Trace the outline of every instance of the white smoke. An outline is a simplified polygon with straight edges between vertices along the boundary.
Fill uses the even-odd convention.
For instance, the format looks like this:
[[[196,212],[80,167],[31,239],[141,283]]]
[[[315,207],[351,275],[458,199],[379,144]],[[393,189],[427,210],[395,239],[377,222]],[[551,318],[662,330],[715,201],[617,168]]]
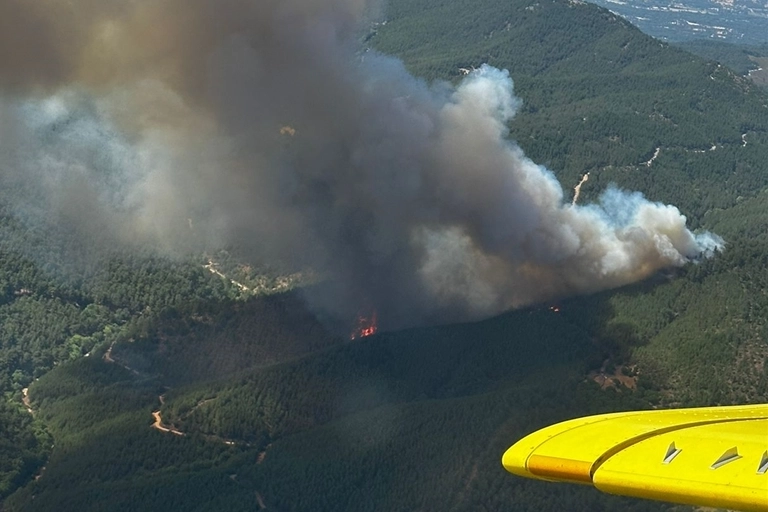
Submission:
[[[483,65],[454,88],[444,82],[430,86],[410,76],[399,61],[370,52],[355,58],[354,25],[363,21],[361,2],[334,0],[324,7],[308,0],[259,4],[229,0],[214,8],[213,0],[198,0],[185,9],[188,22],[174,26],[176,40],[157,34],[167,51],[156,64],[143,49],[146,43],[124,50],[153,18],[166,19],[177,1],[136,2],[136,11],[80,28],[97,36],[69,38],[68,47],[81,48],[82,58],[70,55],[49,75],[17,59],[0,64],[0,86],[14,70],[28,74],[31,95],[24,95],[13,81],[0,105],[0,177],[5,187],[19,189],[17,208],[39,208],[108,244],[115,240],[179,252],[236,244],[261,259],[316,269],[338,283],[334,294],[315,297],[317,304],[341,316],[354,314],[363,303],[377,308],[385,327],[481,317],[544,300],[619,286],[645,278],[657,270],[709,256],[723,245],[716,235],[691,233],[677,208],[647,201],[641,194],[609,188],[595,205],[570,205],[553,173],[530,160],[509,140],[507,125],[519,106],[508,72]],[[93,45],[107,36],[113,42],[103,50],[116,53],[109,69]],[[217,16],[216,32],[198,38],[208,16]]]

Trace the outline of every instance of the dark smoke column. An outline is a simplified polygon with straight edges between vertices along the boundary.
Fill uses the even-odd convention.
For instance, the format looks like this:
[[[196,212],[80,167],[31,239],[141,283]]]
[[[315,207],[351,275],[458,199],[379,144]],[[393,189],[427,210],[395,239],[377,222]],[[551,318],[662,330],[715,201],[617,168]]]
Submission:
[[[0,48],[21,47],[21,53],[0,53],[1,109],[11,135],[0,140],[0,176],[7,182],[24,182],[62,222],[83,224],[80,230],[109,244],[115,236],[123,242],[179,253],[232,244],[248,248],[256,259],[312,269],[329,277],[334,293],[311,295],[317,306],[340,318],[353,319],[362,308],[376,310],[382,328],[479,318],[535,302],[619,286],[647,277],[656,270],[712,254],[723,243],[716,235],[691,233],[677,208],[647,201],[640,194],[608,189],[596,205],[576,206],[564,202],[562,189],[551,172],[527,159],[520,148],[507,141],[507,124],[519,106],[508,73],[484,65],[455,88],[445,84],[428,85],[409,75],[399,61],[370,51],[359,56],[356,40],[370,7],[361,1],[141,0],[129,3],[78,0],[71,2],[9,0],[0,5],[0,19],[15,19],[0,31]]]

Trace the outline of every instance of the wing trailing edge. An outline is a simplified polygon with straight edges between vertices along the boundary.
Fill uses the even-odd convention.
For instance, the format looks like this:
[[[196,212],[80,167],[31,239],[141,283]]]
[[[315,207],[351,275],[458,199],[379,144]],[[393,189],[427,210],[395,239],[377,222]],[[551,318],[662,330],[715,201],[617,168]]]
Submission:
[[[507,471],[520,476],[544,480],[587,484],[609,493],[693,505],[699,505],[748,511],[768,511],[768,404],[747,406],[717,407],[614,413],[575,419],[544,428],[521,439],[504,454],[502,463]]]

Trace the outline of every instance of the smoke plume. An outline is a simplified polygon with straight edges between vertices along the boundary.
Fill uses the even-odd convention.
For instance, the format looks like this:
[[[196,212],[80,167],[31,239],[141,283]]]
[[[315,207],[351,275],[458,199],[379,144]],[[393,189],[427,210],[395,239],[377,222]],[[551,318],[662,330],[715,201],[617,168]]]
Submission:
[[[680,265],[716,250],[722,242],[715,235],[691,233],[677,208],[647,201],[640,194],[608,189],[596,205],[569,205],[553,173],[529,160],[507,137],[507,123],[520,105],[507,72],[483,65],[455,87],[441,83],[430,85],[409,75],[399,60],[359,49],[359,37],[373,12],[371,3],[363,0],[140,0],[129,2],[106,0],[6,0],[0,3],[0,173],[4,189],[22,191],[17,207],[42,210],[105,244],[115,240],[177,252],[235,244],[252,252],[254,258],[315,270],[335,282],[335,293],[316,298],[319,306],[347,318],[364,306],[376,308],[385,327],[481,317],[539,301],[614,287],[642,279],[660,268]]]

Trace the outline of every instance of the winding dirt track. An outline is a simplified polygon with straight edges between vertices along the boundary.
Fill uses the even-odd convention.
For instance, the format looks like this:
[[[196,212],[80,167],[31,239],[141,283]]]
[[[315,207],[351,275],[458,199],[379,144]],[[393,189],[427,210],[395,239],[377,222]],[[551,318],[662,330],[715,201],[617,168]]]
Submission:
[[[230,282],[234,285],[238,287],[241,291],[248,292],[252,290],[243,284],[235,280],[230,278],[218,270],[216,268],[216,264],[211,260],[209,260],[207,265],[203,265],[203,267],[212,273]]]
[[[653,163],[658,157],[660,153],[661,149],[661,147],[657,147],[652,157],[646,162],[643,164],[647,167],[650,167]]]
[[[155,421],[151,426],[151,427],[161,431],[170,433],[181,436],[187,435],[185,433],[176,429],[163,425],[160,410],[152,412],[153,417]]]
[[[577,202],[580,195],[582,185],[586,182],[588,181],[590,173],[586,172],[582,177],[580,181],[574,188],[574,196],[572,201],[572,205],[576,205]]]
[[[161,409],[151,412],[155,422],[150,427],[159,431],[172,434],[179,436],[186,436],[185,432],[163,424],[161,413]],[[112,353],[115,342],[114,340],[110,345],[108,349],[104,354],[103,359],[106,363],[118,365],[139,376],[139,372],[112,357]],[[23,397],[22,400],[27,410],[30,414],[34,414],[28,396],[28,387],[22,390]],[[263,510],[267,508],[263,498],[260,492],[256,491],[255,496],[259,510]],[[205,436],[209,439],[212,439],[223,443],[230,446],[237,444],[235,441],[215,436]],[[267,445],[257,456],[257,464],[261,464],[264,460],[268,450],[271,445]],[[208,270],[226,279],[227,277],[214,268],[214,263],[209,260],[209,265],[203,266]],[[248,287],[236,281],[230,279],[230,281],[244,291],[251,291]],[[196,405],[195,409],[212,400],[214,398],[203,400]],[[165,395],[159,395],[158,398],[161,406],[165,404]],[[46,467],[42,467],[40,474],[35,477],[35,480],[39,479]],[[236,474],[229,477],[236,481]]]

